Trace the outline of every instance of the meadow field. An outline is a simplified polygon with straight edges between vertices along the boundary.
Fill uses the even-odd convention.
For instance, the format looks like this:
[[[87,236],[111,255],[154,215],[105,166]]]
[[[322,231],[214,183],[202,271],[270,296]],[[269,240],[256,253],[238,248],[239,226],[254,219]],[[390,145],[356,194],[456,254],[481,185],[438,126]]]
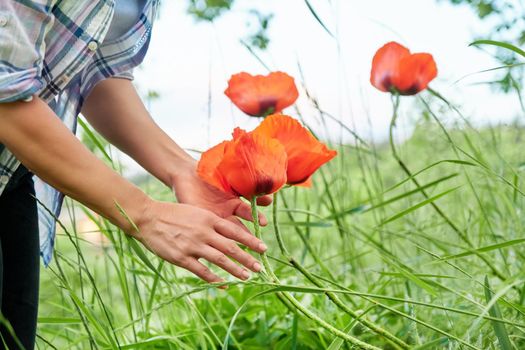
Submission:
[[[81,209],[68,200],[64,209],[69,218],[58,231],[57,249],[51,267],[42,269],[38,340],[38,349],[342,349],[360,348],[337,335],[342,333],[369,345],[373,349],[525,349],[525,241],[524,230],[525,188],[523,184],[525,129],[519,124],[475,128],[453,107],[429,92],[416,96],[419,113],[412,134],[399,142],[392,124],[392,142],[377,144],[359,140],[346,144],[331,144],[340,154],[315,175],[313,188],[287,188],[278,193],[277,207],[262,208],[271,222],[262,231],[272,268],[279,282],[270,282],[255,274],[245,283],[229,278],[229,289],[222,290],[204,283],[183,270],[163,262],[103,220],[86,211],[92,222],[90,231],[98,231],[104,239],[95,241],[74,225]],[[139,185],[157,199],[174,200],[173,195],[153,179],[142,178]],[[310,311],[307,315],[290,306],[282,297],[286,292]],[[317,125],[309,125],[313,131],[322,129],[327,117],[319,112]],[[280,229],[284,242],[278,244],[275,229]],[[341,133],[350,132],[348,126],[341,124]]]
[[[206,265],[226,280],[226,290],[204,282],[189,272],[161,260],[105,219],[70,199],[66,199],[57,227],[56,248],[50,266],[41,268],[37,349],[165,349],[314,350],[493,349],[514,350],[525,349],[525,134],[522,80],[514,80],[511,70],[523,76],[524,50],[501,41],[481,40],[474,44],[511,55],[513,60],[499,59],[500,67],[485,67],[487,71],[467,74],[509,72],[499,83],[521,110],[514,122],[485,122],[465,113],[461,102],[470,96],[443,96],[426,85],[438,75],[432,58],[433,70],[414,64],[403,72],[418,84],[408,84],[404,90],[392,82],[391,62],[383,62],[388,79],[375,80],[372,67],[372,85],[383,92],[383,100],[366,99],[363,104],[392,105],[388,113],[389,127],[360,136],[361,127],[345,113],[329,114],[313,91],[329,92],[333,105],[352,105],[346,87],[358,82],[344,82],[343,56],[337,58],[338,63],[310,75],[318,78],[316,89],[308,90],[299,57],[291,63],[301,72],[295,76],[302,100],[290,99],[286,111],[339,154],[315,173],[312,187],[286,186],[275,194],[272,206],[259,208],[270,222],[260,230],[268,248],[265,269],[245,282],[235,279],[211,264]],[[213,75],[218,59],[211,57],[207,69],[181,69],[182,76],[165,85],[162,80],[170,75],[149,79],[172,88],[173,97],[179,92],[188,106],[177,105],[179,116],[192,115],[197,104],[187,92],[209,69],[207,122],[219,125],[226,120],[224,108],[233,109],[222,92],[225,81],[221,81],[221,102],[212,101]],[[255,42],[237,45],[248,52],[251,60],[270,72],[279,59],[266,54],[266,29],[273,15],[255,12],[264,30],[255,34]],[[81,137],[87,146],[116,171],[124,172],[115,150],[80,118]],[[150,175],[142,175],[130,179],[154,199],[176,202],[175,194]],[[308,0],[304,2],[308,17],[333,44],[339,56],[343,51],[333,23],[324,22]],[[212,23],[210,32],[215,34],[214,17],[230,9],[232,1],[213,2],[211,18],[189,2],[200,20]],[[436,85],[458,91],[460,85],[446,79],[459,75],[442,70]],[[172,103],[169,96],[163,102],[173,125],[190,128],[171,115]],[[233,65],[244,58],[225,47],[225,61]],[[259,113],[244,112],[252,116],[267,117],[266,98],[259,99]],[[170,54],[160,50],[150,67],[136,76],[151,74],[160,58]],[[153,101],[164,98],[152,90],[143,95],[149,110]],[[368,83],[370,57],[366,57],[367,71],[362,73]],[[361,123],[370,122],[371,115],[359,115]],[[222,128],[207,126],[208,135]],[[222,106],[218,113],[211,108],[212,103]],[[163,21],[164,35],[171,34]],[[250,229],[257,230],[251,222],[244,222]],[[454,4],[475,2],[452,0]],[[386,135],[375,140],[369,135]],[[282,111],[273,105],[270,112]],[[495,6],[491,11],[500,14]]]

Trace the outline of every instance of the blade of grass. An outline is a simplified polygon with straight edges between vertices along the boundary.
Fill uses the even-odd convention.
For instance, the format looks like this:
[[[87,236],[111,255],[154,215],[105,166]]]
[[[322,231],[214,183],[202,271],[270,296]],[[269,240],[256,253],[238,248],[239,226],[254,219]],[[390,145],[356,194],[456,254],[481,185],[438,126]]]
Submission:
[[[501,350],[513,350],[508,334],[505,324],[492,320],[491,322],[495,333],[498,339]],[[490,286],[489,281],[487,276],[485,276],[485,286],[484,290],[487,303],[491,303],[493,296]],[[490,315],[496,318],[501,318],[502,315],[496,300],[492,305],[489,310]]]
[[[509,43],[500,41],[481,39],[483,40],[477,40],[469,44],[469,46],[490,45],[500,47],[514,52],[520,55],[521,56],[525,57],[525,51],[524,51],[517,47]]]
[[[430,349],[443,348],[449,343],[449,339],[446,337],[441,337],[437,339],[436,339],[412,348],[412,350],[423,350]]]
[[[422,191],[423,190],[435,186],[440,183],[446,181],[455,177],[459,175],[458,173],[454,173],[449,175],[445,176],[410,191],[405,192],[400,195],[393,197],[378,203],[371,206],[367,204],[362,204],[358,206],[335,213],[325,218],[326,220],[335,218],[335,216],[342,216],[350,214],[361,213],[365,213],[375,209],[377,209],[387,205],[403,199],[407,197]],[[386,192],[372,200],[367,200],[363,203],[373,202],[377,199],[381,198]]]
[[[428,204],[432,203],[438,199],[450,193],[455,191],[461,187],[462,186],[458,186],[456,187],[455,187],[440,193],[439,194],[422,201],[413,206],[394,215],[385,220],[380,224],[381,226],[396,220],[422,207]]]
[[[106,159],[108,161],[113,165],[113,161],[109,154],[106,151],[104,147],[98,138],[93,132],[87,124],[80,118],[77,119],[79,125],[81,126],[83,130],[92,142],[96,145],[98,149]]]
[[[487,252],[491,251],[520,244],[525,242],[525,238],[519,239],[511,240],[500,243],[479,248],[448,256],[443,257],[436,262],[455,259],[465,257],[479,253]]]
[[[309,0],[305,0],[305,4],[306,4],[310,12],[314,17],[317,21],[328,34],[333,38],[335,38],[333,34],[331,32],[323,22],[318,15],[312,5],[311,5]]]

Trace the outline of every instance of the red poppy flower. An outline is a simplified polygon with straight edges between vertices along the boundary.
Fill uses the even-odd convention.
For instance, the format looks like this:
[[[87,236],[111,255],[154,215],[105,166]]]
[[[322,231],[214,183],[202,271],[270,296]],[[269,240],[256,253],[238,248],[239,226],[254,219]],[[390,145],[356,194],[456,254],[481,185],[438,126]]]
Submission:
[[[233,132],[233,141],[225,141],[203,153],[197,168],[198,175],[206,182],[227,193],[251,199],[256,196],[274,193],[280,189],[286,182],[287,157],[283,145],[277,140],[246,132],[238,128]]]
[[[264,117],[270,114],[279,112],[291,105],[298,99],[298,91],[292,77],[282,72],[273,72],[266,76],[260,75],[253,76],[245,72],[241,72],[232,76],[229,81],[225,93],[235,105],[248,115],[253,116]]]
[[[427,88],[428,83],[436,77],[437,73],[437,67],[432,55],[425,53],[419,53],[411,54],[407,48],[395,42],[389,42],[379,49],[374,56],[372,63],[372,67],[370,80],[373,86],[382,91],[387,92],[396,92],[402,95],[413,95]]]
[[[277,139],[283,145],[288,157],[287,179],[287,183],[291,185],[298,185],[311,186],[310,176],[321,166],[336,156],[337,152],[328,148],[314,137],[311,132],[301,125],[297,120],[285,115],[271,115],[262,122],[253,132],[255,134]]]

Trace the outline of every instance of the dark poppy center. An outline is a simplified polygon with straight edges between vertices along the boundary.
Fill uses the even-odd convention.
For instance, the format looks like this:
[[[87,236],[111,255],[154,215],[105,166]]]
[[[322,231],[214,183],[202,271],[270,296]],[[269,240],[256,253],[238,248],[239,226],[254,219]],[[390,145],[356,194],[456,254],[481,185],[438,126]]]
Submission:
[[[418,93],[421,90],[419,84],[416,83],[414,84],[408,88],[401,91],[400,92],[401,95],[414,95]]]
[[[273,97],[266,97],[268,98],[264,98],[259,101],[259,116],[265,117],[269,115],[274,113],[276,111],[277,99]]]
[[[391,90],[393,87],[392,82],[390,76],[386,76],[381,80],[381,84],[380,84],[385,90],[386,91],[391,91]]]
[[[272,178],[265,176],[258,179],[257,180],[256,184],[255,193],[258,195],[271,193],[274,185],[274,182]]]

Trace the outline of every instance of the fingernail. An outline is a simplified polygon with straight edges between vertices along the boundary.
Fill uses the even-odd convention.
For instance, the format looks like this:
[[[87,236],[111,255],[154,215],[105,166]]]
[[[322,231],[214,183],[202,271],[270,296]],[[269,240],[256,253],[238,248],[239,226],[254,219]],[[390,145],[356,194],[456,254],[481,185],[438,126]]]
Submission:
[[[267,250],[268,249],[266,245],[264,243],[260,243],[258,246],[258,249],[263,252]]]
[[[261,265],[257,262],[253,264],[253,270],[257,272],[261,271],[262,268]]]
[[[243,270],[241,274],[242,279],[245,280],[249,279],[250,277],[250,275],[248,271],[244,270]]]

